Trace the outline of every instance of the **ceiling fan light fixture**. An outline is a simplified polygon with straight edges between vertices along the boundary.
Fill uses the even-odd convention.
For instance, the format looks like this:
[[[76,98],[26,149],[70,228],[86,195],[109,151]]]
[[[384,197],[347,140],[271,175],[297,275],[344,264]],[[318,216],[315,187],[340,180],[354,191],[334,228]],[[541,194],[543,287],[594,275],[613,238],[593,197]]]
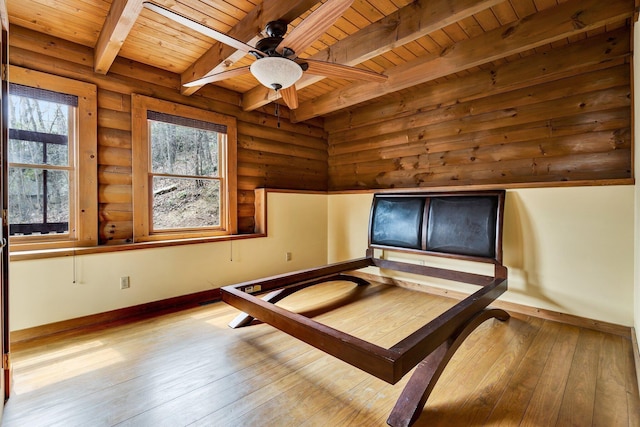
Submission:
[[[299,64],[289,59],[281,57],[266,57],[255,61],[251,64],[250,71],[261,84],[271,89],[285,89],[293,85],[302,75],[303,71]]]

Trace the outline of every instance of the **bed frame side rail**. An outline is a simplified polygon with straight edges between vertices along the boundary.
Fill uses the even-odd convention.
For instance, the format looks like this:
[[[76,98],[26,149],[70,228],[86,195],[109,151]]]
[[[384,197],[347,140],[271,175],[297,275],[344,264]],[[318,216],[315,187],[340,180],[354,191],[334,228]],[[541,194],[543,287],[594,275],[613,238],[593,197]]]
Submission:
[[[273,300],[259,298],[252,294],[272,291],[275,296],[278,289],[289,288],[293,291],[327,280],[340,280],[340,271],[347,271],[372,265],[389,266],[393,263],[394,269],[405,263],[366,258],[350,262],[338,263],[325,267],[297,272],[222,288],[222,300],[244,312],[243,324],[256,318],[389,383],[395,384],[421,360],[443,343],[475,313],[480,312],[507,289],[507,278],[486,276],[412,264],[406,268],[418,267],[422,269],[427,268],[433,277],[446,278],[480,286],[481,288],[458,303],[424,326],[389,349],[381,347],[315,321],[300,314],[291,312],[275,305]],[[301,283],[295,279],[303,279]]]
[[[264,322],[286,333],[383,380],[389,382],[394,380],[393,375],[395,354],[387,349],[381,347],[317,322],[300,314],[289,311],[233,287],[225,287],[222,292],[223,301]]]
[[[274,290],[308,281],[314,281],[314,283],[321,283],[322,281],[339,280],[335,277],[346,271],[358,270],[373,265],[371,258],[367,257],[363,257],[358,259],[336,263],[325,266],[312,268],[273,276],[261,279],[254,280],[228,286],[222,287],[223,295],[225,290],[232,289],[237,289],[241,291],[252,295],[265,293]]]

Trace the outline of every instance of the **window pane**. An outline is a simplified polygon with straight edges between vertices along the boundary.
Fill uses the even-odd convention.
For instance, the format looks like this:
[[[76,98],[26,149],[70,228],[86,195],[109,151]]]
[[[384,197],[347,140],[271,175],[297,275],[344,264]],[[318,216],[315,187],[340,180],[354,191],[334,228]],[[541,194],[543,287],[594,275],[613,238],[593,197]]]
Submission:
[[[9,162],[14,163],[62,166],[68,166],[68,140],[64,137],[64,143],[44,141],[40,141],[37,134],[31,140],[15,139],[10,139],[9,144]],[[15,132],[10,131],[10,135]]]
[[[218,177],[218,136],[217,132],[149,120],[151,139],[151,168],[153,173],[159,173],[177,175],[199,176]]]
[[[69,171],[23,168],[9,168],[9,222],[13,228],[12,233],[28,234],[56,232],[68,232],[69,212]],[[14,225],[22,225],[15,228]]]
[[[153,230],[207,227],[220,227],[220,181],[212,180],[153,177]]]
[[[69,118],[74,107],[61,103],[39,99],[35,99],[23,96],[10,95],[9,99],[10,115],[10,130],[9,161],[16,163],[39,164],[62,166],[68,166],[69,162],[68,152]]]
[[[34,99],[21,96],[9,95],[10,121],[10,128],[34,131],[49,134],[62,135],[69,136],[69,114],[71,107],[64,104],[49,101]]]

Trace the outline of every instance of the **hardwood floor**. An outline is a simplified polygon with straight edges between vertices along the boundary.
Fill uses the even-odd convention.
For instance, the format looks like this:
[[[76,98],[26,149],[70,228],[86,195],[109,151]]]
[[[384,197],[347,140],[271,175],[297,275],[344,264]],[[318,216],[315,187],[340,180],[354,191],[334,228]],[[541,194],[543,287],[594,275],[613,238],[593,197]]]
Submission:
[[[45,340],[13,353],[14,391],[5,408],[2,426],[257,426],[383,426],[410,373],[397,385],[390,385],[263,324],[232,330],[226,326],[238,311],[220,302],[207,306],[73,336]],[[468,338],[442,375],[416,426],[640,426],[640,404],[630,340],[622,337],[529,317],[515,316],[505,323],[490,319]],[[310,287],[280,303],[284,306],[314,315],[317,320],[387,348],[456,302],[449,299],[379,284],[357,289],[345,281]]]

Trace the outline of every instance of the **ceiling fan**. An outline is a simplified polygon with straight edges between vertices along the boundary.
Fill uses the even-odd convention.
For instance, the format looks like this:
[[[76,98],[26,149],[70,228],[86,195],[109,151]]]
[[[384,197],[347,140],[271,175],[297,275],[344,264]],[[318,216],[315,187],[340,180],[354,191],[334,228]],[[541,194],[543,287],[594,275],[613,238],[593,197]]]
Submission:
[[[251,74],[263,85],[279,93],[289,108],[294,109],[298,107],[298,97],[295,84],[305,72],[309,74],[341,78],[349,80],[367,80],[377,82],[384,82],[388,76],[362,69],[330,62],[299,58],[297,53],[303,51],[319,37],[350,7],[354,0],[328,0],[314,11],[287,35],[288,23],[282,20],[272,21],[266,25],[265,32],[267,36],[258,41],[255,47],[197,22],[192,19],[152,2],[144,2],[144,7],[220,42],[251,55],[256,59],[251,65],[209,75],[185,84],[186,87],[198,86],[247,74]]]

